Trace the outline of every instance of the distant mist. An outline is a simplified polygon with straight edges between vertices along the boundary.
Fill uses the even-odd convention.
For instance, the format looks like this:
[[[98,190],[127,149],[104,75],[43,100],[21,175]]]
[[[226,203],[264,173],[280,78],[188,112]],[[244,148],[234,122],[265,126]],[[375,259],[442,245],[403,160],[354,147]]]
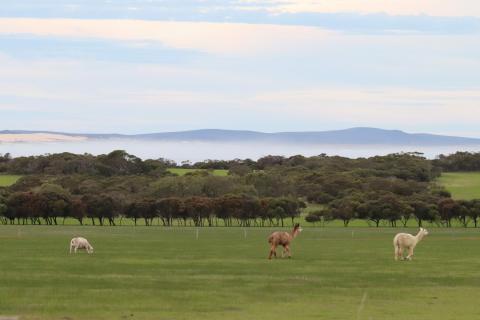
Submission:
[[[288,156],[299,154],[306,156],[311,156],[325,153],[329,155],[338,155],[351,158],[365,157],[400,152],[423,152],[427,158],[434,158],[440,154],[448,154],[460,151],[480,152],[480,145],[434,146],[416,146],[380,145],[347,145],[291,144],[258,143],[252,142],[190,142],[142,141],[126,139],[107,139],[103,140],[93,140],[73,142],[16,143],[0,143],[0,153],[11,153],[13,157],[68,152],[80,154],[85,153],[90,153],[95,155],[108,153],[116,149],[122,149],[143,159],[167,158],[179,162],[189,160],[193,162],[202,161],[207,159],[228,160],[238,158],[243,159],[248,158],[257,159],[268,154]]]

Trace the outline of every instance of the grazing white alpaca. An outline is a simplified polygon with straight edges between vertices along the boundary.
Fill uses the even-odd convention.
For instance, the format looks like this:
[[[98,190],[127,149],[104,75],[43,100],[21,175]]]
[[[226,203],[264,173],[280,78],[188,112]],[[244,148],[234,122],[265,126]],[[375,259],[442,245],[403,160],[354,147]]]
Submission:
[[[90,244],[87,239],[86,239],[82,237],[74,237],[70,242],[70,252],[71,254],[73,249],[75,253],[77,253],[77,249],[84,249],[88,252],[86,253],[93,253],[94,249]]]
[[[410,234],[404,233],[398,233],[394,238],[393,243],[395,251],[395,260],[398,260],[399,258],[403,259],[403,250],[408,248],[408,254],[406,258],[407,260],[411,260],[413,255],[413,251],[416,245],[422,240],[424,236],[428,235],[428,231],[424,228],[420,228],[419,232],[414,236]]]

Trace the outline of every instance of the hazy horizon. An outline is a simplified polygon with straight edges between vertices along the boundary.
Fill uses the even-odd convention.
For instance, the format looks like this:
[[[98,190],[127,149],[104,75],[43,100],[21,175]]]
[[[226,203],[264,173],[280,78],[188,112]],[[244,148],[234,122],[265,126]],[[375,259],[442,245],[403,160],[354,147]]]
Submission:
[[[128,139],[106,139],[104,140],[95,140],[71,142],[46,142],[28,143],[24,142],[10,143],[0,143],[0,154],[9,153],[14,157],[25,156],[32,156],[65,152],[81,154],[88,153],[95,155],[108,153],[114,150],[124,150],[143,159],[153,159],[164,158],[173,160],[179,164],[183,161],[199,162],[206,160],[228,160],[249,158],[254,160],[267,155],[293,156],[299,154],[306,156],[312,156],[324,153],[331,156],[336,155],[352,158],[367,157],[403,152],[422,152],[426,158],[432,159],[441,154],[449,154],[459,151],[480,152],[480,145],[450,146],[398,146],[376,145],[342,145],[308,144],[299,145],[289,144],[236,142],[236,143],[195,142],[191,141],[179,142],[152,141],[148,142]]]

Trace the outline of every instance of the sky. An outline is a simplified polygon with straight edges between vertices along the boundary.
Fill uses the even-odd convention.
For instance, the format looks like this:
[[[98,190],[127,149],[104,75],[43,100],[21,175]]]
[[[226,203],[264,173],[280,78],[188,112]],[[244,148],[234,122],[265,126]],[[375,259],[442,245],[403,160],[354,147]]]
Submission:
[[[101,133],[141,133],[213,128],[270,132],[289,131],[320,131],[362,126],[474,137],[480,137],[480,5],[478,0],[191,0],[3,0],[0,10],[0,130],[11,129]]]

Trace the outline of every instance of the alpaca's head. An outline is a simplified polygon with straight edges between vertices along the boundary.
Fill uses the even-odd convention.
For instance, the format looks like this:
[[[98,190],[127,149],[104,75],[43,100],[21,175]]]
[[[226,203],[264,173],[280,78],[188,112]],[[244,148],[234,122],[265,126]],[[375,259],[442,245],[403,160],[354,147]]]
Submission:
[[[419,232],[423,234],[425,236],[429,234],[428,230],[423,228],[422,229],[421,227]]]
[[[297,234],[303,231],[303,229],[301,228],[299,223],[297,223],[294,225],[294,230],[292,231],[296,234]]]

